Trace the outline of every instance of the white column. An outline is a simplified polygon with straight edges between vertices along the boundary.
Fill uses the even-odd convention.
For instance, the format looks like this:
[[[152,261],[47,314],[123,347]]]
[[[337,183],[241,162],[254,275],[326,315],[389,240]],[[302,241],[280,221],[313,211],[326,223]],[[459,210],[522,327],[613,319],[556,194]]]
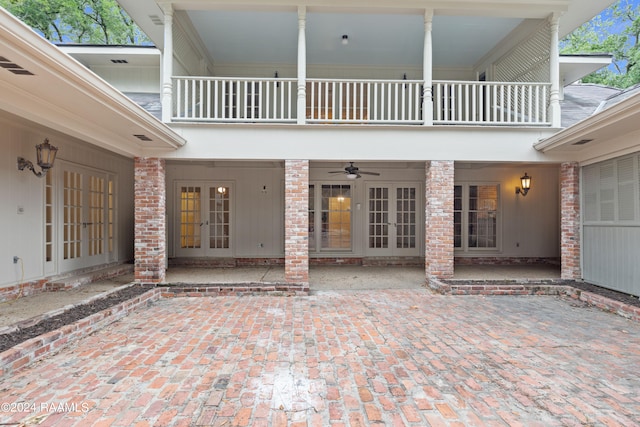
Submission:
[[[550,96],[550,105],[551,123],[553,127],[561,127],[560,92],[560,81],[559,58],[559,16],[555,14],[550,17],[551,26],[550,31],[550,81],[551,85]]]
[[[162,57],[162,92],[161,96],[162,110],[162,121],[166,123],[171,122],[173,104],[172,99],[173,87],[172,83],[173,67],[173,33],[172,29],[173,19],[173,8],[171,3],[163,3],[160,5],[164,14],[164,47]]]
[[[300,6],[298,9],[298,62],[297,67],[298,77],[297,88],[297,124],[306,124],[306,33],[306,7]]]
[[[425,24],[423,64],[423,78],[424,82],[423,89],[423,99],[422,103],[423,119],[423,124],[427,126],[433,125],[433,96],[432,92],[433,70],[432,51],[433,53],[432,42],[432,34],[433,10],[426,10],[424,16],[424,24]]]

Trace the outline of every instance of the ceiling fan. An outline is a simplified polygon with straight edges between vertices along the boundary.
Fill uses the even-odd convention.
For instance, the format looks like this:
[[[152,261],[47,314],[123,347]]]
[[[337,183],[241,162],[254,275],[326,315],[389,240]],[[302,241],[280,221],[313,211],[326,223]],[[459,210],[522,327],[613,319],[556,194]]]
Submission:
[[[340,171],[331,171],[328,173],[333,174],[338,173],[342,173],[346,175],[347,179],[355,179],[360,178],[362,174],[378,176],[380,175],[380,173],[374,172],[370,172],[360,171],[358,167],[354,166],[354,162],[349,162],[349,165]]]

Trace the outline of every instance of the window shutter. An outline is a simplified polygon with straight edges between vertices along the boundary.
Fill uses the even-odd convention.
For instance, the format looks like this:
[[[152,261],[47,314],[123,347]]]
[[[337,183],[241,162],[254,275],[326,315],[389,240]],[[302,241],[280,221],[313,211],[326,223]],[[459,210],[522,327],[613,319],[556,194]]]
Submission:
[[[598,221],[599,219],[598,199],[599,177],[599,168],[596,166],[589,166],[584,168],[583,173],[584,187],[584,213],[585,221]]]
[[[613,161],[602,164],[600,167],[600,221],[615,221],[615,170]]]
[[[633,221],[635,218],[635,202],[634,195],[635,191],[634,172],[634,158],[629,157],[617,161],[618,207],[618,220],[623,221]]]

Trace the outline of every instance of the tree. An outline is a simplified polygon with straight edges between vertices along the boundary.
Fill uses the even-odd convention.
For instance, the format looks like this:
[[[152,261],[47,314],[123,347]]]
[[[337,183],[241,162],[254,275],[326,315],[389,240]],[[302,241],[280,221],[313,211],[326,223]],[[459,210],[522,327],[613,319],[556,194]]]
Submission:
[[[594,73],[582,79],[583,82],[602,84],[620,88],[625,88],[640,83],[640,47],[639,43],[640,29],[640,7],[634,1],[626,0],[620,0],[602,13],[580,27],[560,42],[561,53],[566,54],[608,53],[613,56],[612,66]]]
[[[148,38],[118,4],[115,0],[0,0],[0,6],[4,7],[51,42],[58,43],[95,44],[102,45],[147,45],[152,44]]]

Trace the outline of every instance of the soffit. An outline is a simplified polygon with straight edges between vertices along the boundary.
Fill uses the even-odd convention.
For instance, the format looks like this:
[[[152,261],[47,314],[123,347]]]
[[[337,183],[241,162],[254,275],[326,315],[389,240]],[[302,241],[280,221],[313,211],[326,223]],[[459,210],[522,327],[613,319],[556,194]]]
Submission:
[[[130,157],[143,155],[149,151],[172,151],[186,142],[173,131],[75,60],[45,40],[5,11],[0,9],[0,56],[5,64],[14,64],[18,67],[0,67],[0,109],[23,118],[101,147]],[[12,69],[24,70],[14,74]]]
[[[613,104],[609,107],[537,143],[533,146],[541,152],[549,154],[568,155],[574,160],[583,162],[592,160],[598,157],[609,156],[638,150],[640,146],[638,135],[638,123],[640,123],[640,92],[636,91],[633,95],[624,97],[622,101]]]

